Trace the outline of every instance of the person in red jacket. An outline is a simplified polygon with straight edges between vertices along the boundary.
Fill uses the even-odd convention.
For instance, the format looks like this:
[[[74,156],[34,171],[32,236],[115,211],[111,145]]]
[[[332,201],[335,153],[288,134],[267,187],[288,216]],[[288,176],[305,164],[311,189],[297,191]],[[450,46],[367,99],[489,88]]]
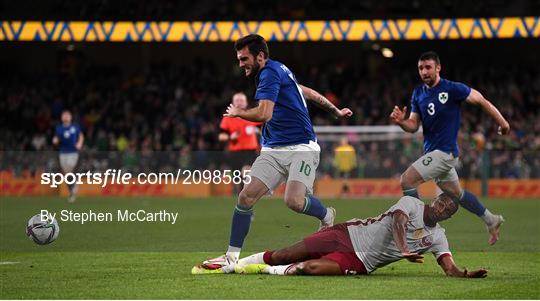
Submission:
[[[250,164],[254,162],[260,147],[257,135],[260,123],[248,121],[242,118],[230,117],[225,116],[220,123],[220,129],[221,131],[218,138],[220,142],[228,142],[227,150],[231,153],[228,161],[232,170],[238,170],[242,171],[250,168]],[[247,95],[242,92],[238,92],[233,95],[232,100],[232,105],[241,109],[247,109],[248,107]],[[235,192],[238,193],[242,188],[243,184],[235,185]]]

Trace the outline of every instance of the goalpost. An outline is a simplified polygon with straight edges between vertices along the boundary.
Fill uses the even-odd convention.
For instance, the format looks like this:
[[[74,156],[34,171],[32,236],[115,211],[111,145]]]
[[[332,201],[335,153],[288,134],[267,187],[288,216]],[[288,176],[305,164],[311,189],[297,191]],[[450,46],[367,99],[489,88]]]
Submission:
[[[396,125],[373,125],[367,126],[361,125],[359,126],[314,126],[318,141],[324,151],[321,154],[321,162],[326,163],[320,165],[320,170],[329,175],[336,174],[336,168],[332,166],[335,156],[335,148],[346,138],[347,143],[355,149],[358,166],[351,177],[366,178],[395,178],[423,154],[423,131],[421,126],[415,134],[406,132]],[[489,151],[481,151],[477,162],[479,166],[479,175],[476,179],[481,180],[481,187],[482,195],[487,195],[487,182],[489,178]],[[458,173],[471,162],[459,161]]]
[[[415,133],[411,134],[404,131],[397,125],[375,125],[371,126],[314,126],[318,141],[323,142],[338,142],[344,136],[357,136],[357,142],[376,141],[380,141],[397,140],[407,138],[417,137],[422,135],[422,127]]]

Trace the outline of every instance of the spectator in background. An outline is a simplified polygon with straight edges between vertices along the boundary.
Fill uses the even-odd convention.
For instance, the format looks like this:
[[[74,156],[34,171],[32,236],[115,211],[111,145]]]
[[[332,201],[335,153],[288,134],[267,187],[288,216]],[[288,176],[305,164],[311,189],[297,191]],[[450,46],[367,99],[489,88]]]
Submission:
[[[151,64],[145,72],[131,73],[118,65],[95,65],[90,68],[79,68],[75,77],[66,80],[59,70],[49,70],[39,73],[3,68],[10,71],[2,80],[0,111],[4,114],[0,120],[0,149],[13,152],[9,159],[14,176],[21,176],[23,162],[28,161],[27,152],[14,152],[41,149],[48,152],[54,148],[49,138],[43,146],[41,136],[52,137],[53,131],[52,120],[59,118],[64,107],[76,108],[81,118],[81,125],[85,130],[85,151],[117,151],[117,141],[123,133],[137,154],[153,152],[159,149],[178,153],[187,145],[190,152],[219,150],[222,146],[217,143],[220,131],[219,124],[223,110],[223,100],[236,91],[248,91],[249,83],[238,79],[243,75],[235,72],[231,77],[230,69],[222,68],[208,59],[198,59],[183,65],[177,63]],[[461,152],[469,154],[458,171],[466,178],[479,178],[485,169],[491,179],[509,176],[540,178],[540,160],[536,159],[540,144],[540,71],[534,64],[520,69],[507,65],[490,65],[482,61],[481,68],[459,63],[454,65],[451,73],[470,80],[475,86],[502,100],[496,104],[515,121],[515,134],[502,137],[490,125],[488,117],[473,108],[463,111],[461,133],[475,133],[471,135],[460,135]],[[417,79],[414,74],[398,67],[390,73],[383,71],[388,80],[382,81],[376,76],[370,75],[361,62],[349,61],[345,58],[336,58],[306,67],[290,58],[291,64],[297,66],[298,77],[315,86],[321,86],[330,98],[332,92],[341,104],[356,108],[356,119],[345,122],[349,125],[375,125],[388,123],[386,113],[393,105],[392,100],[399,100],[403,105],[409,102],[408,90],[412,89]],[[394,164],[401,164],[402,158],[393,158],[394,151],[386,141],[357,140],[349,136],[349,141],[362,156],[358,161],[357,176],[369,178],[386,176],[383,162],[388,157],[392,158]],[[409,161],[419,156],[422,142],[419,136],[400,141],[395,149]],[[328,120],[324,111],[310,106],[310,113],[316,125],[340,125],[343,121]],[[320,172],[329,175],[337,174],[332,154],[321,158]],[[482,152],[489,152],[485,158],[490,164],[489,169],[480,168]],[[321,140],[321,147],[332,153],[334,145]],[[511,164],[518,153],[522,154],[521,164]],[[107,166],[108,157],[103,157],[97,166]],[[192,169],[196,160],[185,161]],[[40,161],[28,165],[38,168]],[[139,160],[138,166],[142,166],[145,160]],[[160,139],[147,139],[149,135]],[[53,163],[47,170],[55,168]],[[4,165],[1,169],[10,169]]]
[[[347,180],[351,175],[357,166],[356,152],[353,146],[349,144],[348,138],[344,136],[341,139],[339,145],[335,148],[334,153],[335,151],[334,165],[339,177],[345,179],[340,192],[340,196],[347,196],[350,191]]]
[[[334,151],[335,153],[334,165],[337,171],[340,178],[349,178],[356,167],[357,167],[356,152],[353,146],[349,144],[347,137],[342,137],[338,146],[337,145]]]

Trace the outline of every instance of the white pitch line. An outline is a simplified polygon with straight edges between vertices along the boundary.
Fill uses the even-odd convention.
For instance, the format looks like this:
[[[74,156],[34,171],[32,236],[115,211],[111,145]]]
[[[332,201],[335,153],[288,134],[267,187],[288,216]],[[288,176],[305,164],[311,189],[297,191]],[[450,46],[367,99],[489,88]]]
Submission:
[[[0,265],[4,265],[17,264],[21,262],[4,261],[2,262],[0,262]]]

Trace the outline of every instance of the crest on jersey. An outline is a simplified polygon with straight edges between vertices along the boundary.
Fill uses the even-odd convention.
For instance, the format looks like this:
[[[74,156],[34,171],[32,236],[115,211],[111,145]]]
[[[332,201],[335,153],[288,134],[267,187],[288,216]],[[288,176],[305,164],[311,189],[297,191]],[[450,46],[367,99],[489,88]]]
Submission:
[[[446,92],[441,92],[440,94],[439,92],[438,98],[441,103],[444,104],[447,102],[448,98],[448,93]]]

